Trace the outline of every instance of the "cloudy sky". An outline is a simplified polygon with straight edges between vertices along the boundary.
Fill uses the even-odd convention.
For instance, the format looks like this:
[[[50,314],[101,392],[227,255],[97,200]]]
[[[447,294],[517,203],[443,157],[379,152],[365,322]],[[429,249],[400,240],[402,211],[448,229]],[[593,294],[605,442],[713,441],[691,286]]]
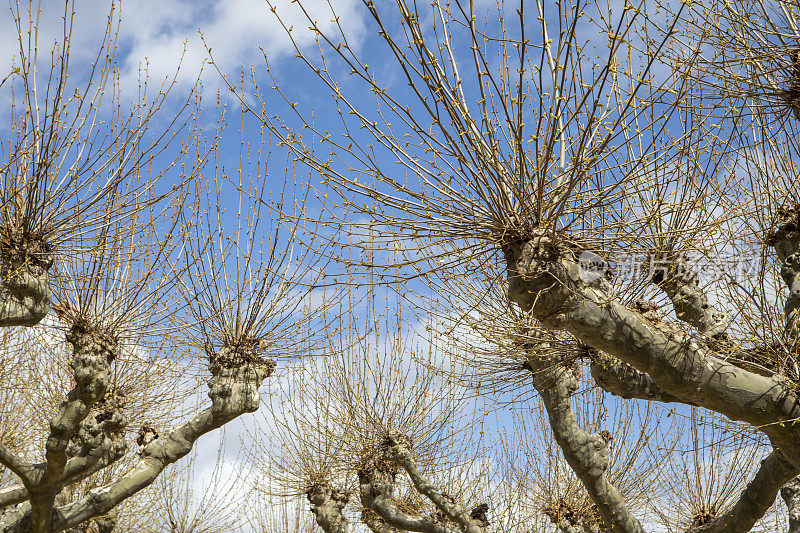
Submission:
[[[117,40],[117,63],[122,101],[135,99],[144,71],[154,86],[177,74],[179,83],[166,105],[177,106],[200,78],[209,109],[214,107],[214,94],[225,86],[217,70],[208,65],[210,46],[216,65],[223,72],[237,78],[242,70],[253,73],[262,80],[265,75],[265,55],[273,68],[290,76],[295,65],[284,61],[292,56],[293,44],[265,0],[126,0],[115,7],[120,22]],[[20,35],[24,49],[28,47],[28,39],[36,41],[40,74],[49,67],[51,51],[56,40],[61,40],[64,33],[64,3],[57,1],[42,2],[38,7],[35,0],[31,10],[23,0],[18,12],[6,5],[0,12],[0,80],[5,79],[20,62]],[[76,3],[73,22],[70,75],[76,86],[85,78],[102,42],[112,5],[110,0],[81,0]],[[223,431],[202,438],[198,445],[197,474],[192,481],[201,494],[214,475]],[[227,456],[222,462],[222,477],[240,474],[243,466],[238,453],[245,428],[258,422],[250,416],[248,421],[238,420],[227,427]],[[358,0],[332,0],[341,26],[352,44],[359,44],[363,28],[363,10],[355,10]],[[292,35],[299,46],[313,45],[313,37],[296,6],[287,0],[277,0],[273,4],[286,25],[293,28]],[[324,29],[331,28],[333,16],[327,0],[310,0],[304,5]],[[7,114],[13,83],[6,83],[0,89],[0,96]],[[201,405],[208,402],[204,390],[196,398]],[[239,145],[239,135],[234,133],[227,141]],[[8,124],[4,120],[0,131],[5,138]],[[236,499],[236,494],[227,494],[227,498]],[[225,102],[236,106],[233,98]],[[168,107],[163,115],[170,117]]]
[[[119,83],[123,96],[135,97],[144,72],[155,85],[177,73],[179,83],[172,106],[177,104],[199,77],[209,101],[213,102],[215,92],[225,87],[218,71],[209,65],[209,47],[219,70],[235,79],[241,71],[252,72],[261,82],[266,79],[265,56],[271,66],[295,94],[307,91],[306,98],[315,98],[301,83],[308,70],[293,58],[293,43],[265,0],[127,0],[116,9],[122,9],[118,34],[118,53]],[[101,42],[109,16],[110,0],[84,0],[77,3],[72,34],[72,72],[77,84],[81,76],[85,76]],[[60,2],[48,2],[40,13],[20,12],[22,41],[27,41],[29,32],[38,31],[38,53],[47,56],[54,41],[63,35],[64,10]],[[331,0],[338,16],[338,22],[351,45],[370,55],[365,16],[359,0]],[[0,81],[18,64],[18,32],[13,11],[6,9],[0,12],[0,48],[6,52],[0,55]],[[296,44],[302,47],[314,47],[314,39],[296,5],[286,0],[274,0],[275,8],[285,26],[291,27]],[[198,447],[200,474],[195,481],[201,488],[214,471],[220,439],[218,434],[203,439]],[[223,467],[232,473],[242,466],[236,459],[239,440],[260,419],[252,417],[232,424],[227,429],[231,455]],[[328,0],[305,0],[304,5],[324,30],[334,26]],[[391,81],[391,68],[377,62],[386,79]],[[10,84],[0,88],[0,97],[6,103]],[[240,138],[234,133],[232,143],[238,148]],[[330,98],[316,95],[330,107]],[[236,106],[236,100],[223,98],[225,102]],[[315,110],[315,116],[322,116],[324,109]]]
[[[291,48],[291,42],[265,0],[130,0],[115,8],[123,14],[118,41],[122,86],[130,90],[135,90],[141,68],[146,67],[153,80],[174,76],[179,60],[183,57],[179,77],[185,83],[193,84],[209,57],[201,35],[212,50],[214,58],[224,72],[235,73],[241,69],[264,68],[263,52],[274,62],[286,56]],[[86,66],[96,52],[106,25],[111,5],[109,0],[90,0],[77,3],[72,35],[74,56]],[[40,53],[48,51],[54,39],[62,34],[64,9],[61,2],[47,2],[38,14],[33,13],[39,33]],[[7,52],[0,57],[0,72],[8,72],[19,48],[13,13],[7,7],[0,15],[0,44]],[[273,5],[288,26],[295,26],[292,33],[299,45],[308,45],[313,39],[296,5],[286,0],[276,0]],[[356,0],[334,0],[333,5],[340,17],[339,21],[345,31],[357,39],[363,28],[362,11],[355,9]],[[323,28],[329,28],[332,23],[331,10],[325,0],[313,0],[304,3]],[[219,87],[219,75],[206,68],[202,79],[208,88]],[[20,8],[23,19],[28,18],[27,9]],[[27,23],[23,20],[23,33],[27,35]]]

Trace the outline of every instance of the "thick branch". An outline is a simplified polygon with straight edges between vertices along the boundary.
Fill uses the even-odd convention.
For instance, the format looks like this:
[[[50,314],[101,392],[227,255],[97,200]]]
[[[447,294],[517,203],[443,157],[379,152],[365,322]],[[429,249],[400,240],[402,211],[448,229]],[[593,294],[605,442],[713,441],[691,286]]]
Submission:
[[[670,403],[675,402],[682,403],[681,400],[663,391],[650,376],[628,364],[601,353],[596,353],[592,358],[590,368],[591,374],[598,386],[605,391],[625,399],[637,399]]]
[[[436,516],[418,516],[409,514],[399,509],[394,499],[394,485],[398,467],[388,456],[387,444],[395,441],[391,439],[379,447],[376,454],[365,461],[358,473],[359,477],[361,503],[365,510],[374,512],[388,527],[403,531],[412,531],[426,533],[458,533],[457,528],[441,521]],[[373,524],[378,525],[376,521],[372,519]],[[373,518],[367,515],[368,520]]]
[[[508,253],[509,297],[551,329],[568,331],[584,343],[619,359],[648,374],[662,390],[685,403],[699,405],[716,411],[734,420],[744,421],[763,430],[785,459],[800,469],[800,453],[797,445],[800,429],[792,421],[800,419],[800,402],[791,387],[780,380],[756,374],[735,366],[714,356],[713,352],[690,337],[671,328],[661,327],[612,299],[607,280],[600,278],[589,283],[581,279],[580,268],[573,251],[552,241],[546,236],[540,235]]]
[[[1,509],[24,502],[28,499],[28,490],[21,484],[0,488],[0,509]]]
[[[2,280],[0,287],[0,326],[32,326],[38,324],[47,313],[51,302],[49,271],[52,261],[49,255],[40,260],[25,253],[13,254],[15,258],[4,258],[0,267],[0,276]]]
[[[484,533],[486,525],[485,510],[477,517],[475,511],[467,513],[459,504],[437,489],[422,475],[417,466],[406,443],[407,439],[404,439],[400,436],[390,435],[388,444],[389,455],[393,461],[404,469],[409,476],[416,490],[430,500],[445,517],[457,524],[463,533]]]
[[[331,488],[328,484],[322,483],[313,486],[307,493],[307,497],[311,505],[311,510],[315,517],[317,524],[327,533],[348,533],[349,530],[347,522],[342,513],[342,511],[348,502],[348,498],[347,494],[340,490]]]
[[[454,526],[450,526],[435,520],[430,516],[422,517],[408,514],[399,509],[393,499],[393,490],[382,483],[373,483],[361,484],[361,497],[363,505],[377,514],[387,526],[403,531],[412,531],[424,533],[456,533],[460,531]]]
[[[9,448],[0,442],[0,465],[4,466],[16,474],[24,483],[28,484],[32,483],[35,473],[35,467],[33,464],[25,462]]]
[[[638,370],[629,364],[607,355],[592,348],[588,348],[587,353],[591,361],[590,370],[597,385],[607,392],[626,399],[640,399],[649,401],[672,402],[681,403],[679,399],[665,392],[645,373]],[[656,312],[657,306],[652,302],[645,300],[639,300],[634,303],[634,309],[642,313],[644,317],[652,322],[660,323],[661,319]]]
[[[373,511],[369,509],[363,509],[361,516],[361,521],[374,533],[398,533],[398,530],[390,526],[378,515]]]
[[[124,454],[125,446],[118,446],[109,441],[88,455],[75,457],[68,460],[63,475],[58,484],[61,487],[78,482],[107,467],[121,458]],[[23,484],[0,488],[0,509],[29,500],[29,493]]]
[[[790,293],[784,308],[786,319],[786,332],[789,340],[795,344],[800,343],[800,203],[793,208],[779,210],[776,228],[767,238],[767,243],[773,246],[781,263],[781,276],[789,289]]]
[[[609,481],[606,473],[609,463],[607,444],[600,435],[591,434],[580,428],[571,405],[571,397],[578,388],[578,380],[573,370],[551,360],[542,360],[534,352],[528,363],[532,372],[534,386],[541,397],[547,411],[550,424],[555,439],[562,451],[566,460],[583,484],[595,505],[605,525],[615,532],[624,533],[644,533],[642,526],[627,508],[624,498],[617,488]]]
[[[116,513],[112,512],[107,515],[97,517],[85,523],[73,528],[67,529],[64,533],[112,533],[116,531],[117,519]]]
[[[126,449],[125,443],[108,442],[88,455],[76,457],[68,460],[60,483],[62,486],[74,483],[84,479],[116,462],[123,456]]]
[[[755,476],[745,488],[732,508],[717,517],[711,522],[702,526],[690,529],[690,533],[745,533],[751,530],[753,526],[767,511],[773,504],[778,493],[782,486],[791,480],[799,472],[797,468],[783,459],[778,453],[773,452],[762,461],[758,471]]]
[[[132,470],[121,478],[102,487],[91,490],[86,497],[54,510],[52,523],[54,531],[61,531],[107,513],[127,498],[151,484],[166,467],[188,454],[199,437],[218,428],[245,413],[257,411],[260,399],[258,389],[261,383],[275,369],[274,361],[265,361],[251,354],[240,355],[241,349],[223,349],[212,358],[211,365],[212,378],[209,383],[212,405],[169,433],[150,442],[142,452],[142,458]],[[10,524],[0,522],[0,526],[7,526],[6,533],[27,532],[30,526],[30,513]]]
[[[89,416],[82,423],[78,433],[77,452],[67,461],[61,477],[57,481],[56,485],[61,488],[82,480],[114,463],[122,457],[127,448],[124,438],[123,430],[128,421],[121,411],[123,406],[116,400],[110,399],[102,402],[103,409],[95,412],[95,416]],[[23,484],[0,488],[0,508],[20,503],[29,499],[29,493]],[[41,469],[44,465],[35,465],[40,468],[38,477],[41,478]]]
[[[4,509],[0,513],[0,529],[3,533],[19,531],[21,533],[26,533],[30,530],[24,527],[28,527],[30,515],[30,503],[26,501],[16,506]],[[8,524],[15,524],[17,523],[22,524],[22,527],[14,529],[14,526],[8,526]]]
[[[118,349],[116,341],[108,334],[86,330],[80,325],[75,325],[67,335],[67,341],[73,346],[73,358],[70,364],[76,384],[60,407],[59,413],[50,421],[50,432],[46,444],[46,462],[39,478],[30,488],[30,500],[32,508],[32,531],[46,533],[50,532],[55,497],[62,487],[58,482],[63,478],[68,457],[67,448],[94,404],[104,397],[108,387],[112,362]]]
[[[116,481],[103,487],[90,491],[88,496],[57,511],[56,531],[74,526],[91,518],[108,512],[124,500],[151,484],[166,467],[180,459],[190,452],[195,441],[202,435],[218,428],[247,411],[236,413],[214,413],[210,407],[165,436],[154,441],[145,450],[144,457],[128,474]]]
[[[711,306],[704,291],[700,289],[697,278],[697,272],[694,272],[683,255],[679,255],[666,261],[665,270],[654,273],[653,281],[665,292],[672,302],[677,317],[681,320],[696,328],[699,332],[715,339],[725,339],[728,321],[724,313],[718,311]]]
[[[780,490],[781,495],[788,509],[789,521],[789,529],[788,533],[800,533],[800,478],[795,477]]]

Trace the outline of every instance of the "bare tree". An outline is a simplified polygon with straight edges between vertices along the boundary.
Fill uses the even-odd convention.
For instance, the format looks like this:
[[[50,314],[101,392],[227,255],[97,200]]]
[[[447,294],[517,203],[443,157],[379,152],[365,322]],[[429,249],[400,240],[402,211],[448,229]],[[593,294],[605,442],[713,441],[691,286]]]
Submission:
[[[196,88],[167,116],[162,112],[177,83],[169,78],[154,88],[143,78],[136,99],[128,106],[120,89],[115,56],[119,9],[112,4],[104,37],[86,80],[74,86],[70,59],[76,4],[65,2],[62,31],[47,65],[37,42],[42,4],[11,5],[20,46],[11,77],[4,80],[11,94],[9,137],[0,161],[0,325],[4,326],[0,426],[0,529],[7,532],[112,531],[126,500],[153,483],[169,466],[189,454],[198,438],[259,407],[259,386],[274,370],[277,358],[291,358],[309,346],[316,332],[308,299],[315,277],[313,254],[295,249],[302,232],[285,223],[278,214],[266,191],[269,143],[252,156],[244,149],[236,170],[227,171],[215,152],[226,120],[220,111],[216,129],[207,135],[200,116],[200,96]],[[208,382],[210,407],[191,405],[186,394],[202,380]],[[218,197],[233,192],[239,214],[226,212]],[[285,188],[285,201],[302,208],[302,201]]]
[[[426,309],[448,324],[437,331],[444,336],[470,329],[461,360],[477,373],[529,374],[514,386],[533,387],[542,402],[553,438],[591,503],[593,520],[572,523],[551,508],[554,525],[563,531],[643,532],[659,521],[671,530],[749,532],[764,518],[780,491],[789,508],[790,529],[797,530],[798,421],[797,325],[800,217],[796,148],[798,7],[790,2],[680,2],[674,10],[660,2],[501,2],[487,9],[476,2],[380,3],[365,0],[362,7],[369,21],[369,47],[360,50],[341,25],[324,32],[311,11],[298,2],[320,46],[294,48],[309,75],[329,90],[341,130],[312,117],[292,90],[278,82],[267,92],[256,91],[261,106],[248,108],[339,195],[331,217],[338,230],[330,244],[362,242],[363,255],[336,255],[350,267],[374,272],[378,282],[400,281],[420,292]],[[694,454],[666,453],[668,468],[692,473],[687,494],[675,494],[683,476],[664,485],[668,499],[654,493],[648,505],[660,518],[655,519],[634,503],[629,484],[612,470],[610,435],[575,414],[588,375],[607,394],[691,420],[692,438],[673,444]],[[418,472],[408,434],[386,430],[374,453],[386,466],[379,487],[361,499],[364,523],[376,530],[433,531],[421,515],[403,514],[391,489],[399,470],[462,532],[477,527]],[[314,485],[309,493],[319,525],[330,531],[344,531],[345,492],[331,483]],[[715,434],[723,441],[706,461],[701,452]],[[363,467],[365,483],[379,469]],[[659,416],[644,432],[658,432]],[[382,518],[381,525],[370,524],[371,512]],[[282,7],[270,5],[282,21]]]
[[[272,436],[251,446],[255,465],[262,465],[262,491],[274,501],[290,501],[299,496],[306,498],[317,524],[327,532],[350,532],[350,522],[355,515],[372,531],[485,532],[487,505],[479,500],[492,496],[493,490],[481,484],[488,480],[486,468],[472,461],[476,456],[468,441],[474,437],[463,425],[471,420],[462,416],[475,408],[457,385],[427,367],[428,363],[441,362],[442,353],[404,338],[401,307],[376,308],[375,292],[368,292],[360,302],[347,302],[349,311],[338,317],[337,329],[330,331],[326,358],[289,367],[281,388],[271,392],[264,426]],[[453,456],[454,443],[467,447],[461,456]]]

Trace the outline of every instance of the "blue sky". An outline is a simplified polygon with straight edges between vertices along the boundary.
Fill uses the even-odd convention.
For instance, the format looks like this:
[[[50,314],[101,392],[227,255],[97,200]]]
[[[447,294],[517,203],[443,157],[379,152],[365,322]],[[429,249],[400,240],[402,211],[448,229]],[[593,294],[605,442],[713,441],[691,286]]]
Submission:
[[[247,139],[259,132],[259,124],[250,117],[244,119],[244,133],[240,135],[239,102],[229,94],[218,72],[207,63],[209,56],[201,37],[210,48],[219,69],[235,80],[244,69],[248,80],[251,71],[264,89],[272,84],[266,73],[265,55],[281,86],[308,111],[312,110],[320,129],[336,130],[340,126],[328,91],[293,55],[292,45],[285,32],[262,0],[209,0],[199,1],[177,0],[128,0],[123,4],[119,37],[119,79],[122,101],[137,94],[141,70],[145,68],[152,81],[157,83],[175,74],[179,59],[183,57],[178,77],[179,82],[165,108],[162,119],[168,119],[199,77],[203,85],[206,113],[201,117],[213,128],[218,90],[231,125],[222,140],[220,152],[223,163],[230,168],[236,168],[241,137]],[[381,56],[381,48],[374,47],[375,40],[367,32],[367,15],[357,0],[335,0],[334,4],[341,24],[351,43],[377,71],[385,83],[402,88],[404,83],[393,65]],[[108,1],[79,1],[73,34],[73,74],[75,83],[79,83],[98,47],[110,5]],[[0,56],[0,79],[10,72],[14,63],[13,51],[18,47],[12,15],[5,9],[0,15],[0,49],[9,51]],[[38,23],[40,52],[44,53],[60,31],[59,20],[62,12],[58,2],[49,2]],[[276,4],[287,25],[294,26],[293,34],[299,44],[310,51],[314,45],[313,39],[296,7],[286,0],[279,0]],[[309,0],[304,3],[326,29],[331,27],[328,3],[324,0]],[[286,157],[277,151],[270,171],[276,192],[284,182]],[[219,440],[205,438],[200,445],[200,454],[214,459]],[[287,106],[266,89],[271,111],[289,116]],[[247,422],[237,422],[229,428],[229,442],[235,441]],[[0,88],[0,98],[7,102],[10,89],[9,85]],[[316,177],[301,170],[297,173],[314,181]],[[365,100],[364,106],[371,112],[372,100]],[[245,83],[245,94],[253,85]]]

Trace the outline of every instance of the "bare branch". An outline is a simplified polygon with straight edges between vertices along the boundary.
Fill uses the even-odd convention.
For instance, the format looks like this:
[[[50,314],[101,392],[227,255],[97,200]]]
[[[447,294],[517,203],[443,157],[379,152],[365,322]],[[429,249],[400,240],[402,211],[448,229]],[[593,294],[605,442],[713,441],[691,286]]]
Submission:
[[[699,527],[691,528],[690,532],[717,533],[745,533],[751,530],[757,521],[761,519],[774,502],[779,490],[784,494],[783,486],[797,474],[798,468],[784,460],[779,454],[773,452],[762,461],[757,473],[744,489],[735,505],[709,523]]]
[[[800,533],[800,479],[795,478],[780,489],[780,493],[788,509],[789,517],[789,529],[788,533]]]
[[[273,372],[275,365],[273,361],[261,359],[256,352],[257,347],[245,347],[223,348],[212,357],[210,364],[212,378],[209,383],[212,406],[197,414],[190,420],[167,434],[152,441],[143,451],[142,458],[133,470],[110,484],[91,490],[87,496],[77,501],[57,509],[52,513],[53,531],[60,531],[107,513],[124,500],[152,483],[165,468],[190,452],[196,440],[204,434],[214,430],[243,414],[256,411],[259,404],[258,388],[262,381]],[[29,512],[11,524],[0,522],[9,531],[26,531],[30,526],[32,517]]]
[[[534,386],[541,397],[547,411],[553,435],[562,451],[567,462],[581,481],[595,505],[605,525],[616,532],[628,532],[643,533],[644,529],[627,507],[623,496],[607,477],[609,462],[607,442],[599,435],[590,434],[579,427],[571,405],[571,398],[578,386],[578,382],[575,370],[561,363],[543,358],[536,353],[538,344],[534,343],[530,347],[529,367],[532,373]]]
[[[605,391],[625,399],[637,399],[670,403],[674,402],[683,403],[680,399],[663,391],[648,374],[640,371],[628,364],[600,352],[596,352],[591,359],[591,374],[597,384]]]
[[[658,271],[654,273],[653,280],[667,295],[671,300],[678,318],[694,327],[701,333],[713,339],[723,340],[727,338],[728,321],[725,314],[716,310],[710,305],[706,293],[698,286],[698,272],[693,271],[686,259],[681,253],[673,257],[668,257],[666,271]]]
[[[95,444],[77,456],[70,458],[66,463],[62,476],[56,484],[61,487],[78,482],[106,468],[123,457],[127,447],[123,435],[120,431],[115,435],[109,435],[107,429],[103,428],[100,433],[99,443]],[[29,499],[29,493],[23,484],[0,488],[0,508],[20,503]],[[35,473],[41,478],[41,469]]]
[[[6,446],[0,442],[0,463],[16,474],[25,483],[32,483],[36,470],[35,466],[30,463],[24,462],[19,456]]]
[[[430,500],[446,518],[458,525],[460,530],[465,533],[484,533],[486,525],[485,508],[482,513],[468,513],[450,497],[437,489],[430,482],[419,470],[410,450],[410,442],[408,438],[398,434],[388,436],[387,442],[389,457],[407,472],[416,490]]]
[[[59,412],[50,422],[51,431],[46,444],[46,461],[40,475],[31,488],[30,498],[32,509],[32,529],[37,532],[45,532],[50,530],[56,494],[63,488],[57,483],[62,479],[67,462],[67,447],[93,405],[105,395],[110,379],[110,364],[118,354],[119,346],[115,339],[104,332],[88,332],[78,324],[74,326],[67,336],[67,341],[72,345],[74,354],[71,364],[76,385],[62,405]]]
[[[767,236],[767,243],[773,246],[777,252],[778,258],[782,263],[780,273],[790,292],[784,307],[786,319],[786,332],[791,344],[800,344],[800,203],[792,208],[784,208],[779,211],[775,229]]]
[[[700,405],[725,415],[734,420],[742,420],[760,428],[780,450],[785,459],[800,467],[795,454],[788,452],[795,447],[797,428],[782,422],[800,418],[800,405],[796,396],[784,382],[743,370],[716,357],[708,349],[682,334],[646,320],[642,315],[619,304],[609,294],[607,282],[602,278],[586,283],[580,278],[578,265],[572,251],[540,235],[528,241],[508,257],[509,297],[524,309],[530,311],[549,328],[568,331],[584,343],[620,359],[652,377],[662,390],[681,399],[685,403]]]
[[[385,472],[376,473],[372,472],[360,476],[360,491],[362,506],[374,512],[390,527],[403,531],[415,531],[425,533],[455,533],[459,530],[454,526],[441,523],[430,516],[419,517],[404,512],[397,506],[393,498],[394,484],[393,476]]]
[[[0,510],[23,502],[27,500],[29,495],[27,490],[21,483],[0,489]]]

